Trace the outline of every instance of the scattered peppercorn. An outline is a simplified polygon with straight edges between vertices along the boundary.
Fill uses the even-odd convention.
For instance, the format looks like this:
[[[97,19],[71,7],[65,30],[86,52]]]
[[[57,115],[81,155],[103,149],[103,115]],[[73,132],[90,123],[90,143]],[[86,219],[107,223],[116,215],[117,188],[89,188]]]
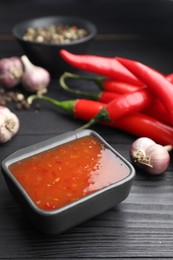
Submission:
[[[16,108],[19,109],[28,109],[29,107],[29,105],[26,98],[23,93],[16,91],[9,91],[1,87],[0,90],[0,106],[5,106],[9,103],[14,103]]]
[[[60,25],[62,24],[56,25],[53,24],[47,27],[27,28],[27,29],[23,36],[23,39],[27,41],[39,42],[50,43],[68,43],[85,37],[89,34],[88,33],[85,29],[81,28],[76,27],[78,26],[72,25],[74,26]]]

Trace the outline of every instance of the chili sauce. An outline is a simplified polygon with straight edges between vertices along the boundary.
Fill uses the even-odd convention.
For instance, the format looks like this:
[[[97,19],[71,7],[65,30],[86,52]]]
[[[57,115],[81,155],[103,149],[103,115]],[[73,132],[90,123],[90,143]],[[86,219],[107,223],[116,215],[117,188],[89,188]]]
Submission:
[[[16,162],[9,166],[9,169],[31,198],[38,208],[45,210],[50,210],[57,209],[77,200],[85,196],[110,185],[123,179],[129,174],[129,169],[112,151],[107,148],[97,139],[91,136],[85,136],[48,150],[17,162]]]

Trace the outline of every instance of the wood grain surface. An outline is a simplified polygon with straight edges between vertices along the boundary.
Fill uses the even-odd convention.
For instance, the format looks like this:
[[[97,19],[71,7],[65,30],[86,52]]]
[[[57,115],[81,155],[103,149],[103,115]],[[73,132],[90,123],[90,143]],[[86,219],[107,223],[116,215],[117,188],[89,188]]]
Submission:
[[[130,259],[173,259],[173,159],[171,154],[171,163],[165,174],[157,177],[147,175],[143,172],[138,170],[129,196],[123,203],[92,219],[57,236],[48,236],[38,233],[28,221],[21,208],[11,195],[1,173],[0,178],[0,259]],[[0,58],[23,55],[22,51],[12,35],[12,29],[15,24],[23,20],[39,16],[60,15],[74,15],[89,19],[98,26],[98,34],[87,53],[105,56],[119,56],[136,59],[167,74],[173,71],[172,25],[173,1],[162,1],[94,0],[90,1],[68,0],[32,0],[28,1],[18,0],[0,0]],[[42,102],[40,112],[35,112],[33,108],[25,111],[16,111],[13,105],[8,106],[18,115],[21,125],[19,133],[10,142],[0,145],[0,162],[10,154],[19,149],[65,132],[78,128],[83,122],[68,116],[57,108]],[[96,125],[91,128],[96,131],[110,144],[129,161],[129,147],[137,137],[116,129]],[[73,98],[61,90],[57,79],[52,79],[49,89],[49,95],[61,100]],[[97,92],[96,86],[85,82],[81,85],[76,81],[76,86]]]

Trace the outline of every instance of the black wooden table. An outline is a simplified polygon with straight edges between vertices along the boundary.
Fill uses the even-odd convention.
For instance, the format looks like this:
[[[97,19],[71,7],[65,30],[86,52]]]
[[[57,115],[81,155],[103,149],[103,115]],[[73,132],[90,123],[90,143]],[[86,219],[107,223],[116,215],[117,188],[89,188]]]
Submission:
[[[125,201],[106,212],[60,235],[52,237],[38,233],[28,221],[20,207],[11,195],[1,173],[0,178],[0,259],[7,259],[122,259],[144,259],[173,259],[173,159],[168,169],[164,175],[156,177],[149,176],[137,170],[135,179],[130,194]],[[64,0],[39,0],[35,1],[12,0],[0,1],[0,58],[24,54],[12,36],[11,32],[14,25],[22,20],[38,16],[59,15],[76,15],[89,19],[98,26],[98,34],[87,53],[105,56],[120,56],[135,59],[147,64],[167,74],[173,71],[172,27],[173,1],[160,1],[94,0],[90,1]],[[65,132],[78,128],[83,122],[66,115],[58,109],[47,104],[42,104],[40,112],[36,112],[32,109],[19,111],[10,105],[19,118],[21,124],[19,133],[11,141],[0,146],[0,162],[7,156],[16,150]],[[91,128],[96,131],[129,161],[129,147],[137,137],[116,129],[96,125]],[[49,95],[53,96],[58,99],[69,99],[70,97],[60,89],[57,79],[52,79],[49,89]]]

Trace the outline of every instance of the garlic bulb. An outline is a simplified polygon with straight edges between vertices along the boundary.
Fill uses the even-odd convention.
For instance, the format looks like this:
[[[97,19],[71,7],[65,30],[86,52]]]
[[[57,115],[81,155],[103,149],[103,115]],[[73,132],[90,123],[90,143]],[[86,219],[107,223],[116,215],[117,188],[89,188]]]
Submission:
[[[23,55],[21,58],[24,68],[24,72],[22,76],[21,82],[25,90],[32,93],[38,92],[45,93],[48,86],[50,82],[50,76],[49,72],[45,69],[41,67],[33,65],[27,57],[28,56]]]
[[[0,82],[3,86],[8,88],[12,88],[19,84],[23,73],[23,66],[21,62],[20,58],[16,57],[12,57],[10,58],[4,58],[0,60]]]
[[[2,106],[0,106],[0,143],[3,143],[8,141],[18,132],[19,128],[19,120],[17,116],[13,113],[6,107]]]
[[[134,165],[138,167],[143,169],[149,173],[157,175],[163,173],[168,167],[170,160],[170,156],[168,152],[172,150],[172,146],[168,145],[167,146],[163,146],[154,142],[154,141],[150,139],[145,137],[142,137],[138,139],[131,145],[130,154],[131,159]]]

